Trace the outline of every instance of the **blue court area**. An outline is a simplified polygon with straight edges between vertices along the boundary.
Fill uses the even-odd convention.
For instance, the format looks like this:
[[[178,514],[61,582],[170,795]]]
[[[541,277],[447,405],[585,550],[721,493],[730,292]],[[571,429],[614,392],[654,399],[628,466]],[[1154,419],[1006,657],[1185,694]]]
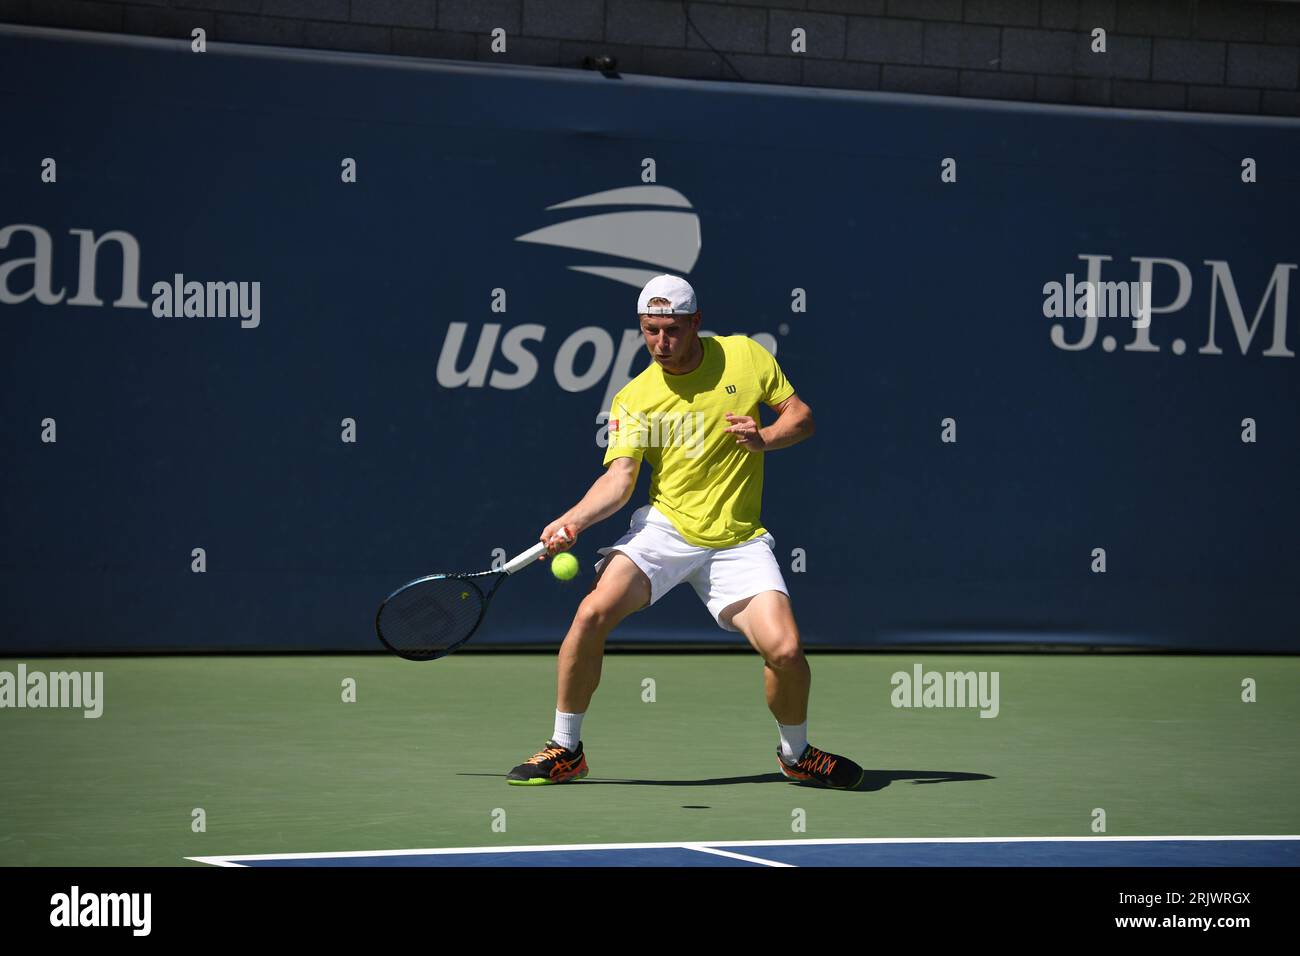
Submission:
[[[1300,836],[1253,838],[1071,838],[910,841],[896,840],[792,841],[762,843],[660,844],[448,849],[334,853],[317,853],[189,858],[201,862],[225,866],[278,867],[690,867],[784,866],[803,867],[935,867],[1065,866],[1086,867],[1199,867],[1300,866]]]

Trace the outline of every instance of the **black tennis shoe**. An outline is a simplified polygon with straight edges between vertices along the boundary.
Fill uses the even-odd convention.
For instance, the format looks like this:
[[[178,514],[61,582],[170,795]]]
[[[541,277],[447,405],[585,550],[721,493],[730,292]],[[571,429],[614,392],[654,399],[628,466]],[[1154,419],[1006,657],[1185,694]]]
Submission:
[[[855,762],[847,758],[820,750],[808,744],[798,761],[789,765],[782,756],[778,746],[777,755],[782,773],[789,779],[802,783],[815,783],[829,788],[851,790],[860,785],[865,777],[865,770]]]
[[[549,739],[545,747],[526,761],[512,769],[507,775],[507,783],[514,785],[540,785],[557,784],[581,779],[589,775],[581,740],[575,752],[560,746]]]

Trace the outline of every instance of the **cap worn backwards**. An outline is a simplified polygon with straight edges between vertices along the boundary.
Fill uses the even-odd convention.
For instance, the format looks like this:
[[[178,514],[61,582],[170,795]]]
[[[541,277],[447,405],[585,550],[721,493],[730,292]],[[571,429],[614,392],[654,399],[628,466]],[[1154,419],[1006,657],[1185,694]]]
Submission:
[[[662,315],[693,315],[698,309],[696,295],[690,284],[680,277],[665,274],[654,277],[643,288],[638,299],[637,314]],[[668,299],[670,306],[648,306],[649,301],[657,298]]]

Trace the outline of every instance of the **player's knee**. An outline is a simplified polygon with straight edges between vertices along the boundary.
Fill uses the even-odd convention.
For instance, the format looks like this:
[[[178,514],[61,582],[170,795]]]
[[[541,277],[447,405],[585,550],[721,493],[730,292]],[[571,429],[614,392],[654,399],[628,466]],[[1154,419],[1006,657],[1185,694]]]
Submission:
[[[584,599],[580,605],[576,615],[579,626],[587,630],[599,631],[606,630],[612,627],[618,622],[619,616],[616,609],[609,600],[608,596],[594,591]]]
[[[796,636],[781,639],[769,647],[764,654],[764,659],[769,666],[776,670],[783,670],[797,668],[803,665],[804,659],[804,654]]]

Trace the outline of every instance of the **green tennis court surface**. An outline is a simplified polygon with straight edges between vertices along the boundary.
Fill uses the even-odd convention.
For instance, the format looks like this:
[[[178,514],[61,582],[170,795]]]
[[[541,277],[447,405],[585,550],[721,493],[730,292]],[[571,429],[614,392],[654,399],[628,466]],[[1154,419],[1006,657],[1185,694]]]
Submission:
[[[197,657],[4,660],[0,670],[103,671],[103,716],[93,720],[72,709],[0,709],[0,865],[175,865],[190,857],[468,848],[857,840],[886,838],[1291,835],[1300,833],[1300,659],[1283,658],[1031,655],[843,655],[814,653],[810,741],[853,758],[869,770],[861,792],[823,791],[788,783],[776,772],[776,727],[763,702],[761,661],[751,655],[610,655],[583,730],[591,777],[569,786],[507,787],[503,776],[549,737],[554,706],[554,656],[463,654],[421,665],[386,657]],[[981,719],[978,707],[895,708],[891,674],[924,671],[998,672],[998,716]],[[1254,679],[1259,701],[1242,702],[1242,681]],[[356,702],[343,702],[346,679],[355,680]],[[203,810],[206,832],[193,832],[194,810]],[[1104,835],[1092,829],[1098,808],[1106,813]]]

